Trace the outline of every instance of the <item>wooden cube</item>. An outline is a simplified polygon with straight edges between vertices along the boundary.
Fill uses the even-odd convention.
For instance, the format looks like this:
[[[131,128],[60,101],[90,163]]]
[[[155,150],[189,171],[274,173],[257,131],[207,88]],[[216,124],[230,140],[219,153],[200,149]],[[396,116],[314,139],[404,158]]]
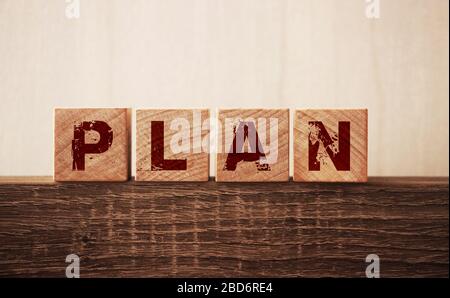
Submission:
[[[125,181],[129,179],[130,173],[130,110],[123,108],[111,108],[61,109],[57,108],[54,112],[54,181]]]
[[[136,139],[137,144],[136,153],[136,181],[209,181],[209,110],[187,109],[145,109],[147,110],[136,110],[137,125],[136,123],[137,134]]]
[[[216,181],[221,182],[243,182],[272,181],[289,181],[289,109],[226,109],[218,112],[218,144],[216,176]]]
[[[367,109],[344,109],[340,110],[297,110],[294,121],[294,181],[304,181],[343,182],[367,182],[368,120],[368,113]]]

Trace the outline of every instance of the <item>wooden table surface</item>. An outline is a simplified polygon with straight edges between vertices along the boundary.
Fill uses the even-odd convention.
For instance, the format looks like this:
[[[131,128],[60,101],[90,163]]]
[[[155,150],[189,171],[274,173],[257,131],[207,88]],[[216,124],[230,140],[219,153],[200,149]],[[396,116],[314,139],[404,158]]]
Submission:
[[[371,178],[365,184],[307,183],[216,183],[212,181],[204,183],[140,183],[132,181],[123,183],[53,183],[50,178],[0,178],[0,276],[38,277],[65,277],[66,255],[74,253],[81,257],[81,277],[307,277],[365,277],[365,257],[369,254],[376,254],[380,257],[381,277],[448,277],[449,253],[449,191],[447,178]]]

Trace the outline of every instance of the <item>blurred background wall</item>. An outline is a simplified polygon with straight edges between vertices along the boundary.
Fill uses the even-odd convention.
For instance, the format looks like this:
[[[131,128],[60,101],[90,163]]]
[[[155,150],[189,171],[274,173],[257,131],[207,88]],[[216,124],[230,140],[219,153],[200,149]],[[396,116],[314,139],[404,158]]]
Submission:
[[[373,0],[100,0],[79,0],[79,18],[76,10],[77,0],[0,0],[0,175],[51,175],[53,170],[53,107],[186,107],[205,107],[213,109],[222,107],[347,108],[363,107],[369,109],[369,175],[448,176],[449,136],[449,6],[449,0],[379,0],[379,18],[374,18]],[[212,161],[212,174],[216,164]]]

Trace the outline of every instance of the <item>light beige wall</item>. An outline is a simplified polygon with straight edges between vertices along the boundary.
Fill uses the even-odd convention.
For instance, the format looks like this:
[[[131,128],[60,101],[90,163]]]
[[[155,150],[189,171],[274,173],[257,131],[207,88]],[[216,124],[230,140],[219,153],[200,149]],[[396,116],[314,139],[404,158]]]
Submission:
[[[198,107],[285,107],[289,108],[364,107],[369,108],[369,175],[448,175],[449,91],[448,0],[380,0],[381,18],[374,20],[365,17],[366,0],[194,0],[81,0],[81,14],[79,19],[67,19],[65,15],[66,0],[0,0],[0,175],[52,175],[52,108],[58,106]]]

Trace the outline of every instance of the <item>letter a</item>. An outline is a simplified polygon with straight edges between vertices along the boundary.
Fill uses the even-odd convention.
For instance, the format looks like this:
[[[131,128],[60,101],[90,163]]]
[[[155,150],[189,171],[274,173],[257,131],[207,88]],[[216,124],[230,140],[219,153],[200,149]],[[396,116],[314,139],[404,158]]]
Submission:
[[[227,159],[225,163],[224,170],[229,171],[236,171],[237,163],[242,161],[249,162],[256,161],[257,169],[260,171],[270,171],[270,166],[267,164],[260,163],[260,159],[266,157],[265,153],[260,151],[260,149],[263,149],[256,130],[254,122],[240,122],[238,127],[234,129],[234,136],[233,143],[227,156]],[[250,152],[242,152],[243,150],[244,143],[247,138],[249,142]]]

